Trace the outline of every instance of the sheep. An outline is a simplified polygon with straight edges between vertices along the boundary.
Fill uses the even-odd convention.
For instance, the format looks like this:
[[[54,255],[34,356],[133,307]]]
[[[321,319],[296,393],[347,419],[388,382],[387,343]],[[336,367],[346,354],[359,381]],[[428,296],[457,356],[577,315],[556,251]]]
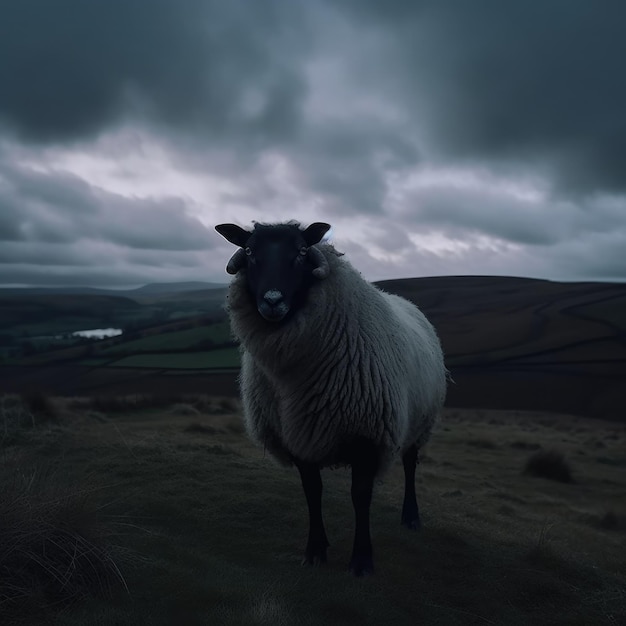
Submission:
[[[349,569],[356,577],[374,572],[369,515],[374,480],[400,455],[404,465],[405,487],[401,523],[413,530],[421,526],[414,482],[418,451],[427,439],[445,400],[447,372],[438,336],[422,312],[411,302],[383,291],[365,280],[329,243],[320,243],[331,225],[317,222],[303,229],[298,222],[275,224],[256,224],[251,232],[235,224],[221,224],[214,227],[225,239],[239,247],[226,266],[232,278],[226,304],[233,334],[241,345],[240,385],[247,433],[282,465],[298,467],[309,513],[309,531],[303,563],[314,565],[326,562],[328,542],[322,515],[321,467],[352,466],[351,496],[355,514],[354,544]]]

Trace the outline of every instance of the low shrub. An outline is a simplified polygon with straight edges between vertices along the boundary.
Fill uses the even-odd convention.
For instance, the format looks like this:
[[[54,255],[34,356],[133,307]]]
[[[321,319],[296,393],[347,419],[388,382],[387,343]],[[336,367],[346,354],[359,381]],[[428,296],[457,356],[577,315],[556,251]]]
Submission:
[[[21,398],[24,405],[35,417],[37,421],[54,420],[58,419],[58,410],[56,406],[49,396],[38,390],[22,393]]]
[[[190,404],[184,403],[177,403],[171,407],[170,411],[173,415],[182,416],[199,416],[200,412],[198,408]]]
[[[574,482],[569,464],[567,463],[562,454],[554,450],[548,450],[544,451],[538,451],[529,458],[524,469],[525,474],[565,483],[570,483]]]
[[[609,511],[599,520],[598,525],[602,528],[606,530],[618,530],[622,525],[620,522],[620,520],[614,511]]]

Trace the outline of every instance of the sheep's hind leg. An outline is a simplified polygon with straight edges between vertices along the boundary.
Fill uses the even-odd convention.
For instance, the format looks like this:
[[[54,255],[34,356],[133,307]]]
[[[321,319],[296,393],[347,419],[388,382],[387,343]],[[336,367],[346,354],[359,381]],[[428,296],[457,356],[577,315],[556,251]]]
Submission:
[[[417,447],[414,443],[403,455],[403,462],[405,478],[405,489],[401,521],[403,525],[410,529],[415,530],[420,528],[421,524],[415,489],[415,475],[418,456],[418,451]]]
[[[309,533],[303,561],[303,565],[318,565],[326,562],[327,558],[326,552],[329,545],[325,530],[322,516],[321,499],[323,487],[319,468],[317,465],[296,460],[295,463],[300,473],[303,488],[307,502],[309,514]]]
[[[359,440],[353,444],[350,456],[350,461],[352,468],[352,480],[351,493],[355,516],[355,529],[353,551],[349,567],[350,571],[357,576],[370,574],[374,571],[372,547],[370,533],[370,508],[374,479],[379,466],[378,452],[372,442],[365,440]]]

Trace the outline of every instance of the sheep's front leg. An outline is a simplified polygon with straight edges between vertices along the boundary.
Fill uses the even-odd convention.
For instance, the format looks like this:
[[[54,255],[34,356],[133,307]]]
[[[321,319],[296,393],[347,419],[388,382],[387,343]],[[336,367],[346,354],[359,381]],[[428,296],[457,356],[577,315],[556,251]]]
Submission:
[[[414,443],[403,455],[403,462],[405,478],[405,489],[401,520],[402,524],[408,528],[414,530],[419,529],[421,525],[418,506],[415,489],[415,474],[418,457],[418,451],[417,447]]]
[[[325,530],[322,516],[321,499],[323,487],[319,468],[317,465],[296,460],[295,462],[300,474],[303,488],[307,502],[309,514],[309,533],[303,561],[303,565],[318,565],[327,561],[326,551],[329,545]]]
[[[374,572],[373,559],[373,553],[370,534],[370,507],[374,480],[378,467],[378,455],[374,444],[368,441],[358,441],[354,446],[352,453],[352,482],[351,491],[352,501],[355,513],[355,530],[353,550],[349,568],[354,575],[359,576],[370,574]]]

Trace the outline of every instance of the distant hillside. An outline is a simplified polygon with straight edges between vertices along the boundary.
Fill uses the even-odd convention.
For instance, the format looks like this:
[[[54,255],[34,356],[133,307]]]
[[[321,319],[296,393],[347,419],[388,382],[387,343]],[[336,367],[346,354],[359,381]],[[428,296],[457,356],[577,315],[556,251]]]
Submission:
[[[0,293],[0,330],[6,330],[16,328],[24,329],[31,325],[36,324],[44,329],[47,324],[54,324],[56,320],[69,318],[73,321],[68,323],[68,330],[72,330],[71,324],[91,324],[97,322],[103,323],[113,317],[125,317],[133,314],[140,307],[135,301],[129,298],[117,296],[94,294],[61,294],[57,293],[41,294],[29,294],[7,295]]]
[[[448,405],[455,406],[549,410],[610,417],[626,421],[626,390],[622,382],[626,379],[626,284],[581,282],[567,283],[522,278],[459,276],[384,281],[379,284],[381,288],[412,300],[425,311],[438,330],[445,352],[447,365],[455,382],[449,389]]]
[[[67,287],[8,287],[0,288],[0,297],[7,297],[18,296],[22,297],[27,296],[79,295],[106,295],[108,296],[127,295],[128,291],[95,288],[83,286],[79,286],[73,287],[69,286]]]
[[[129,289],[106,289],[83,286],[53,287],[16,287],[0,288],[0,297],[6,296],[53,295],[100,295],[124,297],[132,298],[136,296],[157,295],[225,288],[227,284],[196,281],[187,282],[157,283],[147,284],[137,288]]]
[[[157,294],[197,291],[212,289],[226,288],[226,284],[205,282],[196,281],[194,282],[168,283],[151,283],[130,291],[129,294],[150,295]]]
[[[412,300],[428,315],[439,333],[453,381],[449,386],[448,406],[477,408],[545,410],[626,420],[626,284],[581,282],[569,283],[510,277],[454,276],[383,281],[379,287]],[[127,320],[123,336],[88,346],[34,354],[20,361],[6,357],[4,369],[0,369],[0,389],[45,388],[48,392],[77,393],[147,393],[196,392],[235,393],[238,355],[225,322],[224,301],[227,287],[208,289],[204,283],[202,290],[159,292],[159,285],[133,297],[136,307],[112,309],[109,320]],[[21,336],[5,334],[5,354],[10,355]],[[29,315],[29,309],[11,309],[15,319]]]

